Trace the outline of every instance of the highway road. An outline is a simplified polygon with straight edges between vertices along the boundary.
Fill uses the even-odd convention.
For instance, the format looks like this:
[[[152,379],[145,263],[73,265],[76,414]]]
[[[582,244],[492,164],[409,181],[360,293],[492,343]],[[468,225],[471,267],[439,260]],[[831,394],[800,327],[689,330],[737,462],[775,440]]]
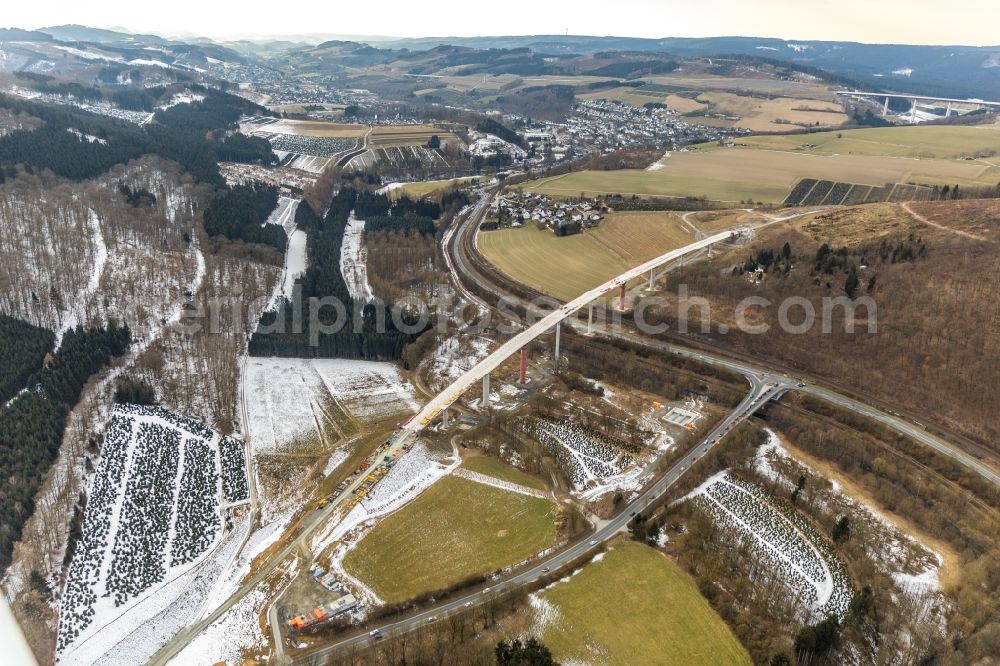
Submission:
[[[1000,476],[997,469],[943,438],[931,433],[920,423],[805,379],[792,380],[783,372],[772,370],[728,356],[684,346],[636,334],[621,327],[612,328],[594,324],[594,333],[673,354],[680,357],[689,358],[747,376],[754,375],[774,381],[788,381],[787,390],[800,391],[872,419],[933,449],[981,475],[995,485],[1000,485]],[[475,213],[454,228],[454,259],[447,245],[445,254],[457,282],[461,286],[458,271],[497,297],[521,301],[515,296],[501,291],[468,264],[462,252],[462,243],[469,240],[469,234],[475,234],[479,224],[472,223]],[[771,217],[771,222],[783,221],[816,211],[810,211],[803,213],[789,213]],[[580,333],[586,332],[587,326],[574,318],[567,323]],[[486,302],[463,289],[466,294],[486,308]]]
[[[667,491],[688,468],[741,420],[749,417],[761,404],[790,390],[801,390],[876,420],[925,444],[973,469],[1000,486],[1000,479],[994,471],[960,449],[899,417],[830,390],[795,380],[785,375],[724,356],[691,349],[635,335],[628,332],[595,326],[594,331],[721,367],[744,375],[751,384],[751,392],[704,440],[618,515],[585,542],[571,545],[510,578],[491,586],[489,594],[522,585],[593,550],[623,528],[631,518],[631,512],[638,511]],[[388,453],[394,453],[416,439],[424,428],[445,409],[522,347],[563,321],[576,328],[587,328],[573,315],[591,302],[650,271],[729,239],[731,232],[727,231],[712,235],[648,261],[583,294],[519,332],[430,401],[392,437]],[[336,512],[365,479],[360,474],[352,485],[326,508],[307,517],[299,535],[278,552],[215,611],[179,633],[148,662],[157,666],[165,664],[189,642],[267,576],[294,551],[300,538],[314,531]],[[383,635],[411,630],[447,613],[484,600],[484,591],[477,591],[461,598],[429,608],[416,614],[378,627]],[[456,224],[445,236],[445,255],[453,273],[466,272],[472,276],[459,251],[453,258],[447,248],[451,240],[458,247],[464,236],[474,232],[490,198],[485,195],[464,219]],[[364,634],[347,638],[297,659],[295,663],[319,663],[335,651],[362,646],[374,639]],[[501,297],[494,286],[473,276],[487,290]],[[792,214],[772,217],[765,225],[792,218]],[[467,295],[487,310],[489,305],[473,294]]]
[[[641,512],[668,491],[694,463],[702,457],[741,421],[751,416],[756,409],[787,387],[784,383],[761,382],[756,375],[748,377],[752,389],[735,409],[722,421],[695,447],[673,465],[664,475],[630,503],[617,515],[588,537],[534,563],[518,573],[449,601],[433,605],[399,620],[387,622],[378,626],[378,634],[364,633],[345,638],[294,660],[295,664],[319,666],[335,653],[353,648],[363,648],[386,637],[406,633],[440,620],[450,613],[463,610],[488,600],[490,596],[530,584],[543,576],[595,551],[625,528],[634,515]]]
[[[716,243],[728,240],[731,234],[727,231],[703,239],[650,260],[611,280],[587,292],[518,333],[431,400],[392,437],[387,455],[393,455],[418,438],[423,429],[446,408],[458,400],[463,393],[499,366],[522,347],[552,328],[592,301],[653,269]],[[306,517],[300,534],[281,549],[220,606],[197,622],[184,628],[156,653],[148,663],[152,666],[163,666],[189,642],[274,571],[280,563],[294,551],[298,540],[313,532],[353,497],[355,491],[364,481],[364,475],[359,474],[343,493],[322,510]],[[489,197],[483,197],[467,219],[478,219],[488,203]]]

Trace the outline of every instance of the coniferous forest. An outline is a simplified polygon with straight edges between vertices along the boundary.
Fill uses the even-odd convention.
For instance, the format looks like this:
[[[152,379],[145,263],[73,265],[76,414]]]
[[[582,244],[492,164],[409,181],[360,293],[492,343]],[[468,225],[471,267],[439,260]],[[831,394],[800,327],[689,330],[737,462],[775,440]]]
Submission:
[[[308,231],[308,245],[309,267],[305,275],[296,282],[301,288],[299,304],[286,301],[276,310],[265,313],[249,344],[249,354],[258,356],[335,357],[386,360],[401,358],[404,347],[418,337],[422,330],[412,333],[402,332],[395,327],[390,312],[384,312],[384,325],[380,326],[378,306],[355,303],[351,297],[340,269],[341,244],[349,216],[359,200],[357,190],[345,186],[333,199],[328,213],[321,219],[305,201],[298,207],[296,222],[300,228]],[[309,299],[332,297],[344,305],[349,322],[334,332],[317,334],[316,345],[311,344],[308,324],[314,316],[321,324],[329,326],[336,322],[338,314],[334,307],[325,306],[315,313],[310,312]],[[368,194],[367,206],[376,211],[379,203]],[[360,318],[360,326],[353,325],[356,318]]]
[[[281,225],[265,224],[266,219],[276,207],[278,202],[278,192],[276,187],[256,183],[246,185],[240,185],[218,192],[204,212],[203,220],[206,233],[210,236],[224,236],[232,240],[240,240],[250,243],[264,243],[284,252],[287,242],[286,233]]]
[[[0,313],[0,404],[4,404],[26,385],[27,379],[40,367],[46,355],[52,350],[55,340],[55,335],[47,329],[34,326],[18,319]]]
[[[156,154],[179,163],[198,180],[219,187],[225,186],[217,165],[217,153],[222,152],[229,160],[273,163],[274,154],[260,143],[235,139],[223,140],[224,132],[233,129],[242,113],[267,114],[266,110],[242,98],[222,92],[205,90],[204,100],[156,111],[152,122],[141,127],[124,121],[98,115],[70,106],[56,106],[0,95],[0,107],[16,114],[23,113],[40,119],[44,125],[29,131],[16,131],[0,138],[0,165],[22,164],[29,169],[49,169],[57,175],[74,180],[82,180],[98,176],[114,166],[147,154]]]
[[[58,454],[69,412],[79,399],[82,390],[89,378],[113,358],[123,353],[130,345],[130,330],[112,323],[105,328],[76,328],[66,333],[59,348],[49,363],[29,376],[24,385],[27,390],[0,409],[0,481],[4,490],[0,495],[0,573],[10,564],[13,547],[34,507],[34,498],[48,469]],[[9,338],[2,338],[3,349],[11,342]]]

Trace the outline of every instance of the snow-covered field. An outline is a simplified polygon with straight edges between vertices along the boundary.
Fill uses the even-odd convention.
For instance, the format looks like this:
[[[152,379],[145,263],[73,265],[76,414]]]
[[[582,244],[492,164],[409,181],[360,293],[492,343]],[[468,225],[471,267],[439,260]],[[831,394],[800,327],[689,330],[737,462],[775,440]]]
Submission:
[[[394,365],[387,363],[338,359],[252,358],[248,359],[244,380],[244,392],[248,417],[247,429],[251,444],[257,452],[285,452],[314,444],[318,438],[331,443],[342,438],[350,426],[345,420],[352,418],[366,421],[419,410],[413,390]]]
[[[365,222],[355,218],[352,212],[348,220],[348,224],[344,232],[341,251],[340,268],[349,293],[354,300],[367,303],[375,300],[367,273],[367,250],[363,244]]]
[[[845,568],[828,544],[797,512],[784,510],[770,501],[763,489],[724,472],[713,476],[688,496],[703,506],[719,525],[733,534],[748,537],[757,557],[769,563],[782,577],[790,589],[813,614],[815,618],[821,619],[831,614],[841,618],[845,615],[853,593]]]
[[[73,559],[61,602],[58,647],[60,661],[67,663],[92,663],[135,627],[115,621],[167,585],[190,571],[216,547],[223,536],[222,505],[244,503],[249,500],[243,446],[228,438],[223,438],[200,424],[158,408],[122,405],[115,409],[105,437],[100,464],[91,482],[82,536]]]
[[[294,227],[295,213],[300,200],[284,196],[279,196],[277,206],[264,223],[278,225],[283,227],[287,235]]]

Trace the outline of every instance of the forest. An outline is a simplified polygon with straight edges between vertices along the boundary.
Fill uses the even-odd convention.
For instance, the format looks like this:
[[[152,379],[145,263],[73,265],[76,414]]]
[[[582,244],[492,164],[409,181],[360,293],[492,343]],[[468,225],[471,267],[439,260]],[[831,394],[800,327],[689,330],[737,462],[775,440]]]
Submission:
[[[56,338],[51,331],[5,315],[0,314],[0,404],[5,403],[26,385],[28,378],[40,368],[46,355],[52,350]]]
[[[286,301],[276,310],[265,313],[249,344],[249,354],[308,357],[341,357],[386,360],[401,358],[404,347],[418,337],[419,333],[404,333],[396,328],[389,313],[381,311],[374,305],[367,305],[355,312],[356,306],[349,293],[340,268],[341,245],[347,221],[359,198],[358,192],[352,187],[343,187],[333,198],[328,212],[322,220],[305,201],[297,208],[296,223],[308,233],[307,250],[310,263],[305,275],[296,282],[302,289],[295,303]],[[344,305],[345,313],[353,320],[334,332],[307,331],[305,323],[315,321],[324,326],[332,326],[339,315],[332,307],[310,310],[310,299],[333,299]],[[371,206],[373,197],[366,195]]]
[[[156,154],[179,163],[198,180],[221,188],[225,184],[218,171],[217,150],[227,151],[226,145],[212,134],[232,127],[243,113],[268,113],[260,107],[239,97],[215,91],[207,91],[204,100],[156,111],[153,122],[141,127],[127,122],[93,114],[75,107],[49,105],[0,95],[0,106],[15,114],[24,113],[44,122],[38,129],[15,131],[0,138],[0,165],[8,166],[22,164],[28,169],[48,169],[60,176],[79,181],[98,176],[117,164],[125,163],[144,154]],[[238,141],[228,148],[229,159],[272,160],[273,152],[263,152],[260,144]]]
[[[131,334],[129,328],[111,323],[105,328],[78,328],[68,331],[50,363],[30,376],[27,381],[28,390],[0,409],[0,477],[4,490],[0,497],[0,573],[9,566],[14,545],[20,536],[24,523],[32,514],[35,496],[46,473],[58,454],[68,416],[88,379],[113,358],[123,353],[130,344]]]
[[[211,236],[224,236],[231,240],[239,240],[249,243],[264,243],[284,252],[287,242],[287,236],[282,226],[273,224],[268,225],[264,223],[279,203],[277,187],[256,183],[246,185],[240,185],[218,192],[205,210],[203,219],[205,231]]]

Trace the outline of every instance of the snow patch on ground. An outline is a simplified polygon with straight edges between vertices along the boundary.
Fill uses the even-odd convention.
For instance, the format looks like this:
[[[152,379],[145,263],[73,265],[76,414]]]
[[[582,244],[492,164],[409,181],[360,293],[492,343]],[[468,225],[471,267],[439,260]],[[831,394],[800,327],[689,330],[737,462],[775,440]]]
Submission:
[[[92,271],[85,289],[75,301],[70,305],[70,309],[65,314],[56,333],[55,351],[59,349],[65,333],[79,325],[85,320],[84,306],[97,291],[100,285],[101,277],[107,264],[108,252],[101,229],[100,219],[92,209],[89,213],[89,221],[92,231],[92,236],[94,247],[94,262]]]
[[[252,357],[248,359],[243,381],[247,415],[247,433],[252,446],[257,453],[285,452],[299,443],[320,438],[335,441],[341,438],[336,417],[345,411],[356,418],[363,420],[416,411],[420,408],[412,387],[402,376],[396,366],[389,363],[339,359],[308,359]]]
[[[490,486],[511,492],[544,499],[549,498],[548,494],[543,491],[500,479],[464,468],[460,467],[453,472],[454,476],[460,477],[481,484]]]
[[[253,650],[265,650],[269,642],[262,632],[260,624],[260,616],[271,597],[272,583],[264,582],[259,584],[236,603],[229,610],[194,639],[175,657],[168,663],[172,666],[202,666],[219,663],[232,664],[243,664],[242,652]],[[294,578],[297,568],[297,564],[281,573],[278,583],[279,588]]]
[[[284,267],[283,279],[281,285],[281,295],[286,299],[291,300],[294,294],[295,280],[304,274],[307,268],[307,235],[305,231],[296,228],[291,233],[288,238]]]
[[[367,250],[363,244],[365,221],[354,218],[353,210],[349,217],[347,226],[344,231],[340,261],[340,269],[349,293],[354,300],[364,303],[374,302],[375,297],[368,279],[367,268]]]

